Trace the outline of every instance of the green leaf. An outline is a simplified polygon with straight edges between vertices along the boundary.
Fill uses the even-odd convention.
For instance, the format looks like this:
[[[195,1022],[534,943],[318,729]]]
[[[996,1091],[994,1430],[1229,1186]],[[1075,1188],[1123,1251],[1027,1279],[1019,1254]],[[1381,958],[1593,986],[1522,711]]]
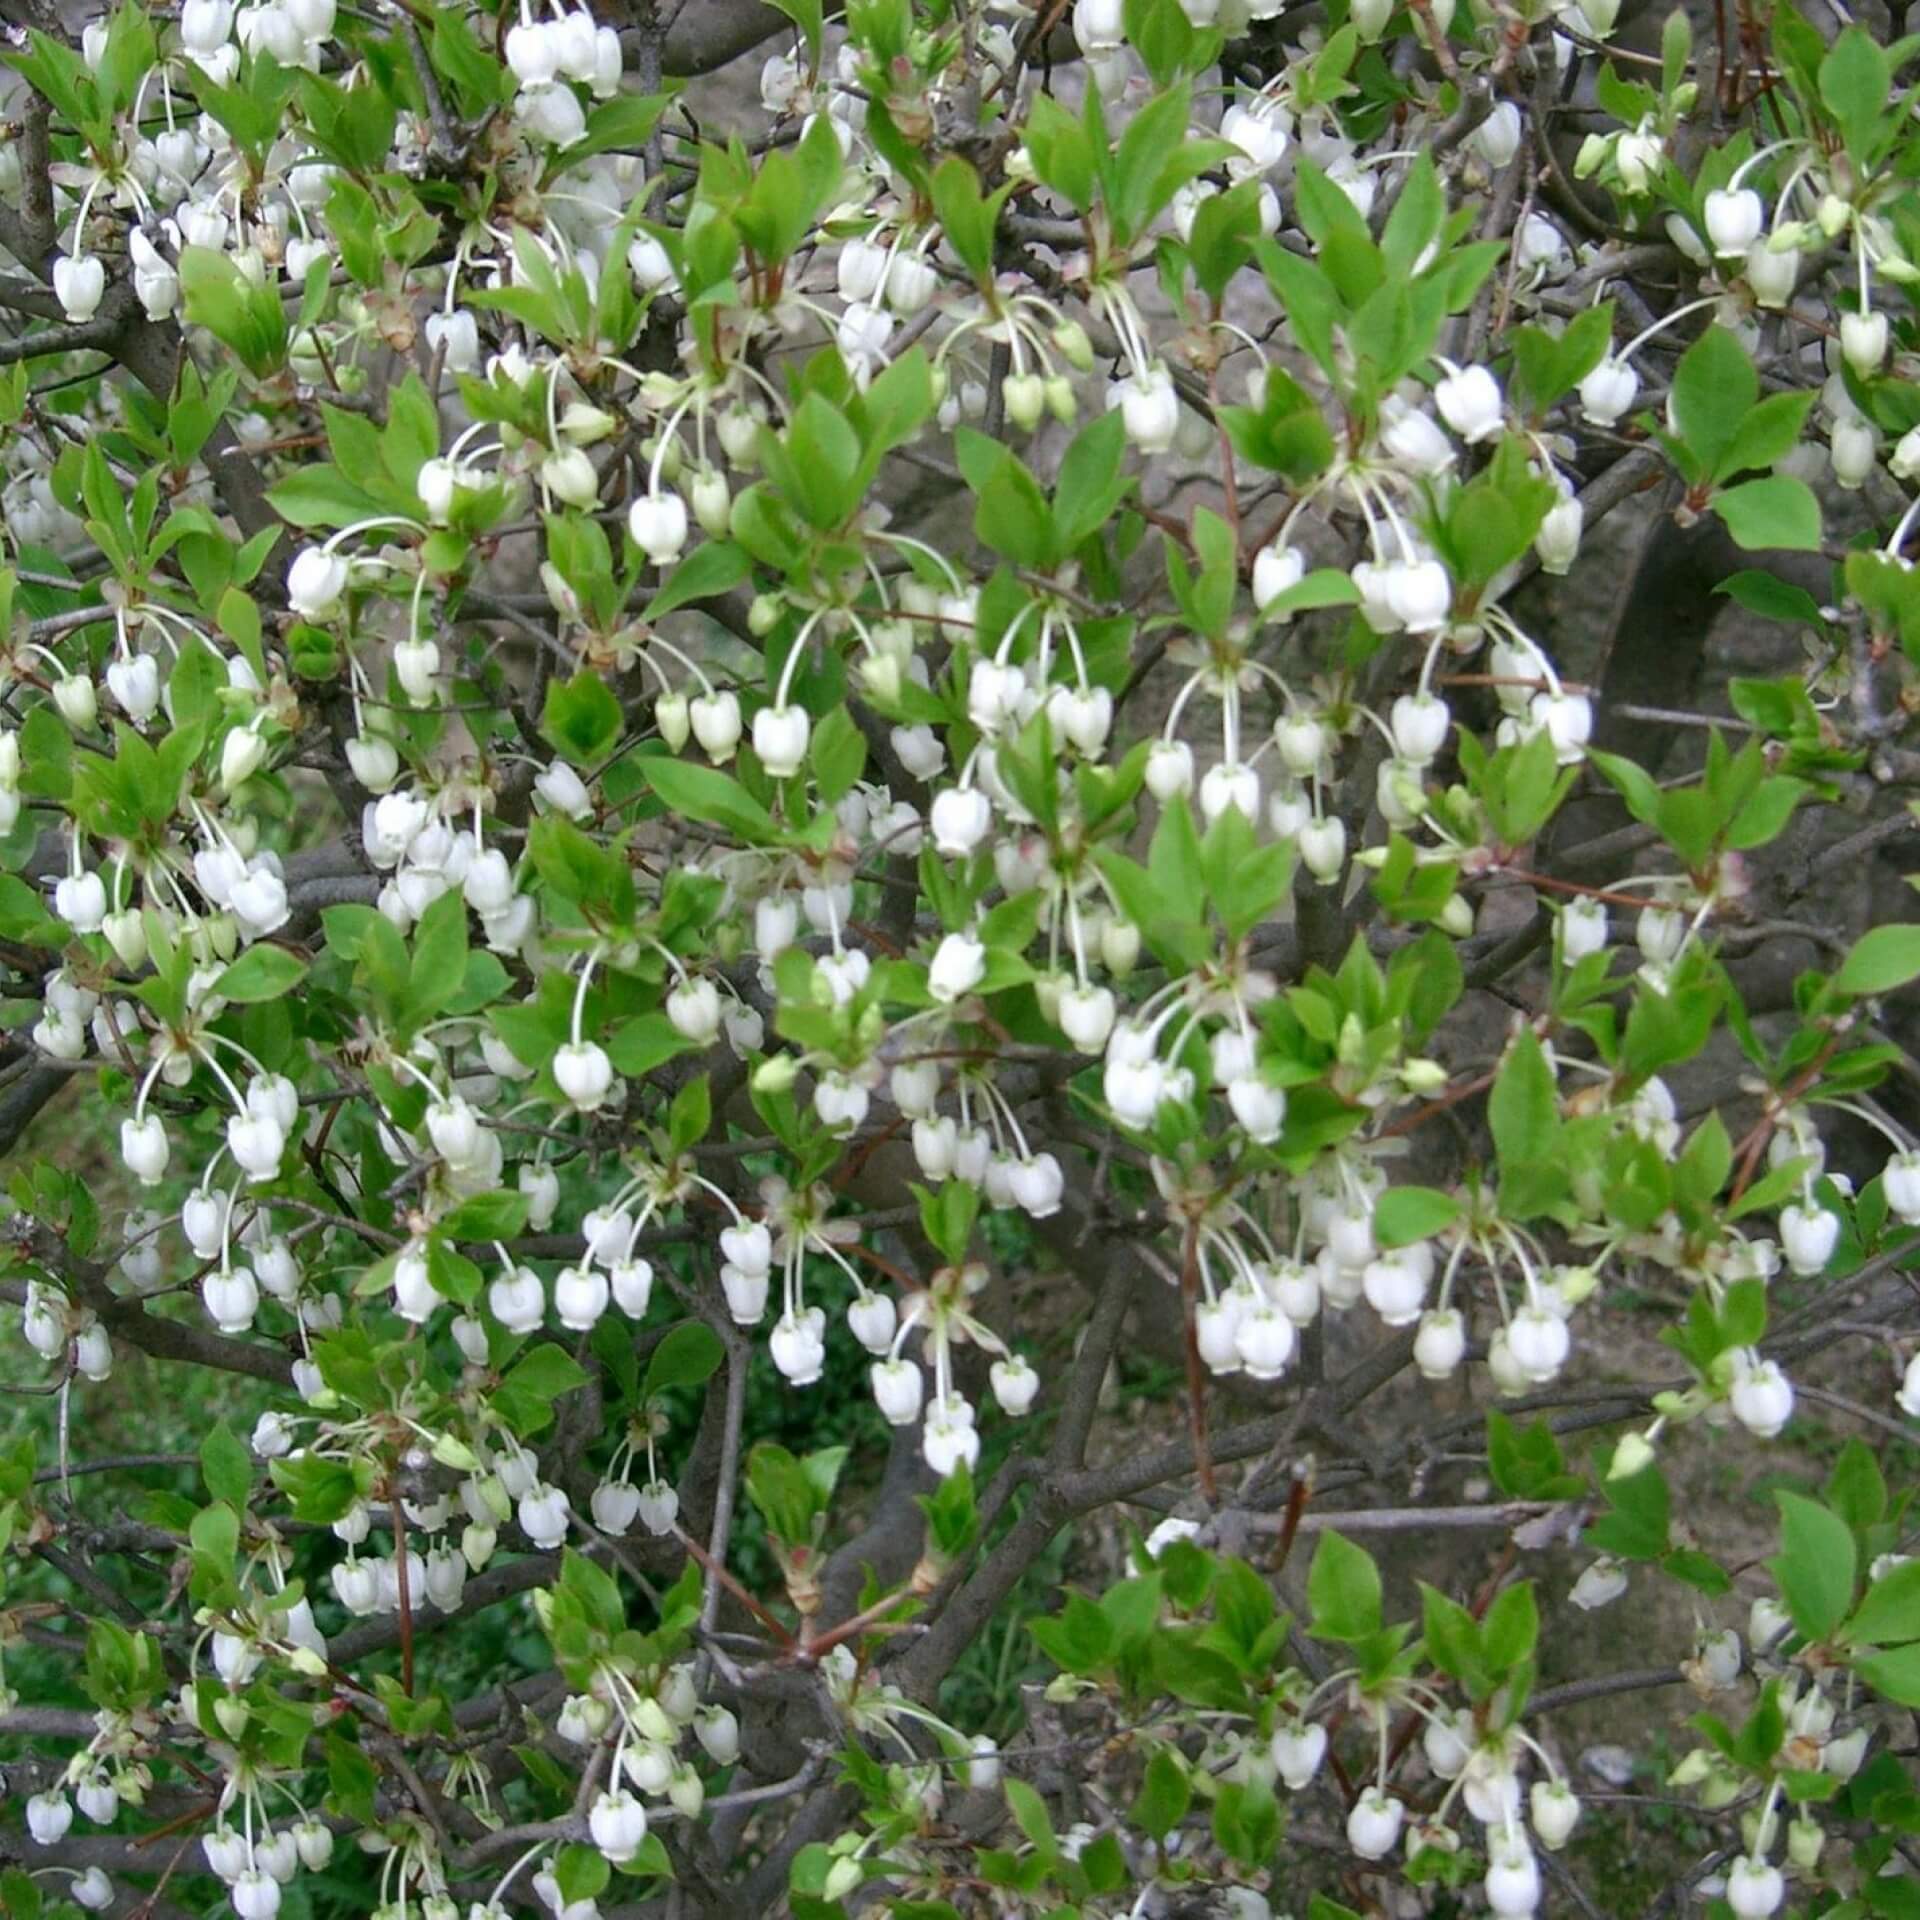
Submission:
[[[489,1006],[501,997],[509,984],[509,977],[502,962],[490,952],[470,949],[467,954],[460,987],[444,1010],[451,1015],[471,1014]]]
[[[284,948],[262,942],[251,947],[222,972],[213,990],[230,1002],[248,1003],[276,1000],[290,992],[308,974],[308,963]]]
[[[1112,1648],[1113,1630],[1105,1614],[1081,1593],[1069,1591],[1058,1613],[1028,1621],[1028,1630],[1045,1655],[1064,1671],[1084,1677],[1092,1675],[1107,1662]]]
[[[1490,1409],[1487,1418],[1489,1470],[1496,1486],[1510,1499],[1567,1499],[1584,1493],[1586,1483],[1578,1476],[1567,1473],[1560,1444],[1543,1417],[1538,1417],[1523,1429],[1497,1409]]]
[[[568,681],[550,681],[541,723],[542,736],[575,767],[591,769],[606,757],[618,742],[624,722],[620,705],[600,675],[592,669],[583,669]]]
[[[702,1322],[687,1320],[670,1329],[650,1356],[641,1395],[647,1399],[674,1387],[701,1385],[714,1374],[725,1358],[725,1348],[718,1335]]]
[[[1818,78],[1821,101],[1833,115],[1854,158],[1859,159],[1868,146],[1888,102],[1893,78],[1887,54],[1871,35],[1853,25],[1840,35],[1821,63]]]
[[[1713,476],[1718,481],[1743,471],[1772,467],[1798,446],[1808,412],[1816,396],[1812,391],[1776,393],[1761,399],[1740,423],[1731,442],[1719,460]]]
[[[196,1512],[188,1529],[192,1563],[191,1592],[195,1599],[209,1601],[225,1592],[231,1583],[239,1539],[239,1523],[235,1510],[223,1502],[217,1502]]]
[[[670,1104],[668,1115],[668,1132],[672,1151],[683,1154],[705,1137],[711,1122],[711,1095],[709,1077],[701,1073],[681,1087]]]
[[[678,565],[649,602],[644,617],[654,622],[669,612],[698,601],[714,598],[740,584],[751,570],[751,558],[743,547],[728,541],[709,541],[691,550]]]
[[[936,1189],[915,1186],[922,1228],[930,1242],[956,1267],[964,1263],[968,1246],[979,1213],[980,1191],[970,1181],[949,1179]]]
[[[1808,591],[1764,570],[1746,569],[1717,584],[1715,592],[1729,596],[1747,610],[1773,620],[1825,629],[1819,601]],[[1752,721],[1755,717],[1742,709],[1737,688],[1765,683],[1736,680],[1730,684],[1729,694],[1737,712]],[[1803,685],[1796,679],[1795,683],[1805,698]]]
[[[1745,350],[1731,330],[1717,325],[1709,327],[1682,357],[1676,369],[1671,390],[1671,409],[1679,437],[1707,474],[1713,474],[1760,396],[1757,373]]]
[[[527,853],[543,886],[564,899],[572,900],[598,917],[620,923],[631,916],[635,902],[632,871],[624,857],[595,843],[561,815],[550,814],[537,819],[528,834]]]
[[[1833,979],[1833,985],[1842,992],[1858,995],[1875,995],[1890,992],[1920,977],[1920,925],[1887,925],[1871,929],[1852,946]]]
[[[1538,1639],[1539,1621],[1534,1582],[1522,1581],[1503,1590],[1488,1610],[1481,1627],[1481,1636],[1489,1666],[1502,1673],[1532,1656]]]
[[[767,473],[789,505],[822,532],[840,528],[858,504],[861,443],[849,419],[817,390],[804,397],[782,435],[763,427],[758,440],[761,459]]]
[[[676,1030],[666,1014],[656,1011],[633,1016],[616,1027],[606,1044],[610,1062],[618,1073],[629,1079],[637,1079],[697,1045]]]
[[[1116,408],[1099,416],[1077,434],[1060,459],[1052,511],[1063,549],[1071,552],[1104,528],[1131,483],[1124,472],[1124,421]]]
[[[1451,1195],[1434,1189],[1417,1186],[1393,1186],[1381,1195],[1376,1205],[1373,1222],[1376,1241],[1383,1248],[1401,1247],[1427,1238],[1456,1221],[1461,1215],[1460,1203]]]
[[[1692,49],[1692,23],[1684,8],[1676,7],[1667,16],[1662,26],[1661,45],[1662,94],[1670,99],[1683,78]]]
[[[1846,1639],[1854,1645],[1889,1646],[1920,1640],[1920,1561],[1909,1561],[1895,1567],[1874,1582],[1846,1625]]]
[[[273,373],[286,358],[289,331],[277,285],[255,285],[227,253],[190,244],[180,250],[177,263],[184,315],[189,324],[203,326],[234,352],[257,379]]]
[[[38,893],[27,882],[12,874],[0,875],[0,937],[26,944],[62,947],[68,938],[64,927],[48,913]]]
[[[527,1196],[517,1190],[496,1189],[471,1196],[437,1222],[437,1231],[448,1240],[457,1242],[482,1243],[511,1238],[522,1232],[527,1224],[529,1205]]]
[[[973,530],[981,542],[1015,564],[1039,571],[1051,570],[1061,558],[1062,545],[1046,497],[1030,470],[1012,453],[1004,453],[978,493]]]
[[[566,1845],[558,1850],[554,1863],[554,1877],[564,1904],[595,1900],[611,1882],[611,1865],[605,1856],[595,1848],[582,1845]]]
[[[8,1920],[39,1920],[43,1910],[43,1898],[38,1883],[23,1869],[9,1868],[0,1872],[0,1913],[4,1913]]]
[[[435,1234],[426,1244],[428,1282],[437,1293],[463,1307],[470,1307],[479,1296],[483,1283],[482,1271],[473,1261],[458,1253],[443,1236]],[[442,1441],[452,1443],[453,1436],[445,1435]]]
[[[346,478],[335,466],[322,463],[300,467],[268,490],[268,502],[283,519],[297,528],[343,527],[360,520],[379,517],[386,509],[382,502]]]
[[[1763,779],[1740,807],[1727,829],[1727,845],[1743,851],[1769,844],[1783,832],[1796,807],[1816,791],[1808,783],[1787,775],[1776,775]]]
[[[823,0],[769,0],[769,4],[792,21],[799,30],[806,45],[810,70],[818,67],[821,51],[823,28]]]
[[[1879,1523],[1887,1514],[1888,1490],[1873,1450],[1857,1437],[1848,1440],[1829,1475],[1822,1494],[1826,1502],[1857,1534]]]
[[[1796,1628],[1810,1640],[1823,1641],[1831,1636],[1852,1606],[1857,1565],[1857,1551],[1853,1533],[1843,1520],[1823,1506],[1795,1493],[1780,1491],[1775,1496],[1782,1519],[1781,1552],[1767,1562]]]
[[[1359,604],[1359,593],[1348,572],[1334,568],[1319,568],[1309,572],[1294,586],[1283,591],[1260,610],[1265,618],[1276,618],[1296,612]]]
[[[1920,1643],[1913,1643],[1891,1652],[1872,1655],[1855,1661],[1852,1668],[1868,1685],[1891,1701],[1906,1707],[1920,1707]]]
[[[1146,1768],[1142,1786],[1130,1812],[1130,1823],[1157,1841],[1163,1841],[1184,1817],[1191,1803],[1192,1789],[1185,1766],[1170,1748],[1162,1746],[1156,1748]]]
[[[1004,1789],[1009,1808],[1020,1831],[1042,1856],[1050,1861],[1058,1858],[1058,1847],[1044,1803],[1037,1792],[1025,1782],[1010,1774],[1004,1780]]]
[[[994,270],[995,230],[1000,209],[1011,190],[1011,182],[989,198],[982,195],[977,173],[965,159],[949,154],[931,176],[931,195],[934,207],[952,250],[978,281],[989,281]]]
[[[552,1420],[554,1399],[586,1383],[590,1376],[560,1347],[548,1341],[529,1348],[509,1371],[493,1394],[494,1405],[522,1439],[544,1428]]]
[[[1610,1509],[1587,1525],[1585,1541],[1599,1550],[1632,1560],[1658,1559],[1666,1552],[1670,1542],[1671,1494],[1659,1465],[1655,1462],[1628,1476],[1603,1478],[1602,1490]]]
[[[1612,341],[1613,303],[1604,302],[1584,309],[1556,335],[1539,326],[1522,326],[1514,335],[1515,368],[1520,390],[1520,402],[1535,419],[1571,390],[1601,362]]]
[[[1318,1636],[1346,1641],[1359,1640],[1380,1630],[1382,1615],[1382,1591],[1379,1571],[1371,1555],[1330,1528],[1321,1535],[1308,1575],[1308,1598],[1313,1617],[1312,1631]]]
[[[430,903],[415,929],[407,992],[407,1011],[412,1025],[421,1025],[443,1010],[455,998],[464,983],[468,950],[467,908],[463,894],[454,888]]]
[[[1275,366],[1267,371],[1258,408],[1224,407],[1219,410],[1219,419],[1238,455],[1254,464],[1280,473],[1299,486],[1318,476],[1329,465],[1334,453],[1333,439],[1320,405],[1284,370]]]
[[[1048,94],[1042,93],[1033,100],[1026,129],[1026,142],[1036,175],[1082,213],[1089,211],[1094,203],[1096,182],[1096,155],[1085,129]]]
[[[1817,551],[1821,545],[1822,525],[1818,499],[1803,481],[1788,475],[1775,475],[1722,489],[1713,496],[1712,504],[1738,545],[1746,550],[1777,549]]]
[[[253,1476],[252,1460],[247,1448],[233,1433],[223,1418],[216,1422],[203,1439],[199,1452],[203,1480],[212,1499],[226,1503],[238,1513],[245,1510]]]
[[[648,784],[671,811],[687,818],[725,828],[751,844],[765,844],[779,840],[779,832],[765,808],[734,778],[713,768],[651,754],[636,763]]]
[[[1537,1038],[1530,1027],[1522,1029],[1499,1073],[1489,1100],[1489,1122],[1502,1171],[1542,1159],[1550,1154],[1559,1129],[1556,1083]]]
[[[814,1543],[824,1519],[834,1484],[849,1451],[843,1447],[827,1448],[799,1459],[776,1442],[759,1442],[748,1452],[745,1477],[748,1493],[763,1519],[771,1536],[789,1547],[809,1547]]]
[[[821,802],[834,806],[852,789],[864,769],[867,747],[865,739],[845,704],[833,708],[811,731],[808,754]]]
[[[595,155],[612,151],[637,152],[646,144],[671,101],[670,93],[642,94],[621,92],[595,106],[588,116],[583,137],[554,160],[554,173],[572,169]]]
[[[1193,816],[1185,797],[1178,797],[1164,807],[1149,848],[1148,877],[1158,893],[1163,915],[1172,914],[1182,922],[1199,921],[1204,909],[1203,865]]]
[[[1428,1583],[1422,1582],[1423,1610],[1422,1635],[1428,1655],[1440,1669],[1462,1683],[1473,1696],[1484,1691],[1485,1669],[1479,1626],[1469,1611]]]

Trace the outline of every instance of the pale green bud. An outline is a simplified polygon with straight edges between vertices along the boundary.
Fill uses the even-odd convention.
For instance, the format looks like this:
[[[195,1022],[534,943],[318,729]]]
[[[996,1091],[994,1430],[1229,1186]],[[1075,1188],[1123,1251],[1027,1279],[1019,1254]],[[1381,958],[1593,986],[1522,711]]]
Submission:
[[[1592,1267],[1585,1266],[1570,1266],[1559,1269],[1555,1277],[1563,1298],[1571,1305],[1578,1305],[1590,1297],[1598,1285],[1598,1276]]]
[[[889,652],[876,652],[862,658],[859,671],[862,683],[870,697],[883,706],[895,705],[901,696],[903,676],[899,659]]]
[[[797,1057],[786,1053],[777,1053],[767,1057],[754,1071],[752,1078],[755,1090],[771,1095],[787,1091],[797,1082],[800,1069]]]
[[[1091,341],[1085,327],[1075,319],[1067,318],[1060,321],[1052,331],[1051,337],[1055,346],[1070,365],[1082,373],[1091,372],[1095,363]]]

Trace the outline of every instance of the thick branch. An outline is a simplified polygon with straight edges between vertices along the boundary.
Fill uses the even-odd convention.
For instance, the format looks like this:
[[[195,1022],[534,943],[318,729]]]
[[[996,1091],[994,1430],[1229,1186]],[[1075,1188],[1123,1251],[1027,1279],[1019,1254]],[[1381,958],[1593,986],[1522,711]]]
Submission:
[[[97,316],[87,321],[62,325],[0,341],[0,365],[9,365],[22,361],[87,349],[110,351],[119,332],[119,322],[114,316]]]
[[[661,63],[665,75],[692,76],[713,72],[792,25],[790,19],[758,0],[686,0],[670,22]]]
[[[68,1082],[71,1076],[64,1068],[50,1063],[36,1061],[0,1095],[0,1157],[10,1152],[42,1109]]]

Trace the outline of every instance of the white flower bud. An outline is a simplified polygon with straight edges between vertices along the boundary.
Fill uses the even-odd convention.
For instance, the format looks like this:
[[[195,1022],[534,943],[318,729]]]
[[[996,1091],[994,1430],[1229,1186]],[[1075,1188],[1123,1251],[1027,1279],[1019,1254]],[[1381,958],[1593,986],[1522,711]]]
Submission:
[[[1603,428],[1613,426],[1631,409],[1639,389],[1638,376],[1627,363],[1609,358],[1589,372],[1579,384],[1578,389],[1583,412],[1589,423]]]
[[[1023,1357],[1016,1355],[1004,1360],[996,1361],[989,1371],[990,1386],[996,1401],[1003,1412],[1015,1416],[1027,1413],[1040,1388],[1040,1375]]]
[[[105,292],[105,274],[103,264],[95,255],[61,256],[53,262],[52,277],[55,294],[68,321],[76,325],[91,320],[99,308]]]
[[[1736,1920],[1766,1920],[1778,1910],[1784,1899],[1784,1880],[1780,1870],[1765,1861],[1742,1855],[1733,1860],[1727,1874],[1725,1898]]]
[[[1497,103],[1484,121],[1468,137],[1467,146],[1490,172],[1499,172],[1509,165],[1517,154],[1522,136],[1522,122],[1518,107],[1511,101],[1502,100]]]
[[[1707,232],[1717,254],[1724,259],[1742,258],[1761,235],[1766,210],[1759,194],[1750,188],[1712,190],[1705,196],[1704,217]]]
[[[1840,324],[1840,340],[1842,354],[1848,365],[1861,379],[1869,379],[1878,373],[1886,357],[1889,343],[1889,324],[1886,314],[1876,311],[1843,313]]]
[[[1775,1361],[1765,1360],[1743,1368],[1737,1373],[1729,1394],[1729,1403],[1736,1419],[1757,1437],[1771,1439],[1781,1432],[1792,1414],[1794,1399],[1791,1383]]]
[[[1563,498],[1548,510],[1535,537],[1534,546],[1544,571],[1553,575],[1566,575],[1578,555],[1584,527],[1584,509],[1578,497],[1570,495]]]
[[[1834,422],[1829,437],[1831,463],[1835,482],[1846,490],[1858,490],[1874,472],[1879,438],[1870,423],[1858,415],[1851,413]]]
[[[595,1111],[604,1104],[613,1083],[613,1071],[605,1051],[594,1042],[566,1044],[557,1049],[551,1064],[553,1078],[563,1094],[578,1112]]]
[[[1454,370],[1438,383],[1434,391],[1435,404],[1448,427],[1470,445],[1497,438],[1504,428],[1504,403],[1498,381],[1488,368],[1477,365]]]
[[[718,765],[731,757],[741,736],[742,725],[738,698],[729,688],[693,697],[689,706],[693,735],[709,758]]]
[[[1561,948],[1564,959],[1570,965],[1606,947],[1608,937],[1608,918],[1605,903],[1589,897],[1574,897],[1560,913]]]
[[[1282,1720],[1276,1727],[1269,1744],[1270,1756],[1285,1785],[1292,1791],[1300,1791],[1310,1784],[1318,1771],[1327,1749],[1327,1734],[1321,1724]]]
[[[1841,1223],[1837,1215],[1811,1203],[1795,1202],[1783,1207],[1779,1216],[1779,1237],[1788,1265],[1797,1276],[1810,1277],[1824,1273],[1838,1243]]]
[[[1164,453],[1171,446],[1179,424],[1179,405],[1171,377],[1164,365],[1156,362],[1144,375],[1134,375],[1117,384],[1110,395],[1110,404],[1120,405],[1127,438],[1141,453]]]
[[[344,556],[309,546],[297,553],[288,569],[287,590],[289,603],[298,614],[310,621],[323,621],[339,610],[350,579],[349,563]]]
[[[667,490],[636,497],[629,511],[629,532],[635,544],[655,565],[664,566],[677,559],[685,546],[689,529],[687,508],[677,494]]]
[[[1346,1827],[1348,1841],[1354,1852],[1365,1860],[1379,1860],[1391,1852],[1399,1838],[1405,1814],[1404,1803],[1373,1786],[1362,1793],[1349,1814]]]

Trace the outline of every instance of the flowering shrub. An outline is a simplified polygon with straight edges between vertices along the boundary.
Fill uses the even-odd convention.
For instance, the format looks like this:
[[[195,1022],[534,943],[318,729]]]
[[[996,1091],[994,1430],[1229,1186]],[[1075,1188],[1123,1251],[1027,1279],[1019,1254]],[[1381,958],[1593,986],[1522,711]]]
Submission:
[[[0,1909],[273,1914],[1080,1914],[1601,1910],[1582,1882],[1583,1780],[1554,1715],[1596,1701],[1638,1742],[1651,1689],[1701,1697],[1665,1783],[1692,1835],[1660,1910],[1912,1915],[1920,1590],[1908,1497],[1876,1455],[1920,1416],[1920,1160],[1894,1084],[1920,927],[1793,915],[1796,861],[1842,873],[1904,826],[1920,615],[1905,484],[1920,476],[1920,212],[1905,42],[1750,8],[1697,47],[1682,12],[1646,40],[1609,0],[1540,5],[1154,0],[640,0],[625,10],[189,0],[85,22],[15,6],[0,178],[5,725],[0,740],[0,967],[16,1014],[0,1141],[81,1077],[114,1116],[111,1181],[65,1153],[14,1160],[0,1290],[18,1316],[0,1474]],[[1537,576],[1603,577],[1632,514],[1648,555],[1701,552],[1770,658],[1678,712],[1641,703]],[[251,1431],[213,1420],[187,1460],[89,1452],[89,1403],[130,1353],[179,1385],[223,1371],[262,1395]],[[1557,1628],[1635,1587],[1679,1596],[1693,1632],[1590,1666]],[[1776,1463],[1765,1534],[1688,1489],[1727,1453]],[[1038,1678],[980,1720],[954,1676],[987,1633]],[[1136,1350],[1168,1359],[1164,1428],[1108,1386]],[[1145,1517],[1104,1562],[1080,1522],[1125,1502]],[[1677,610],[1612,654],[1698,650]],[[496,1620],[517,1610],[537,1644],[503,1676]],[[774,1432],[768,1379],[813,1409]],[[1063,1533],[1085,1583],[1044,1590]]]

